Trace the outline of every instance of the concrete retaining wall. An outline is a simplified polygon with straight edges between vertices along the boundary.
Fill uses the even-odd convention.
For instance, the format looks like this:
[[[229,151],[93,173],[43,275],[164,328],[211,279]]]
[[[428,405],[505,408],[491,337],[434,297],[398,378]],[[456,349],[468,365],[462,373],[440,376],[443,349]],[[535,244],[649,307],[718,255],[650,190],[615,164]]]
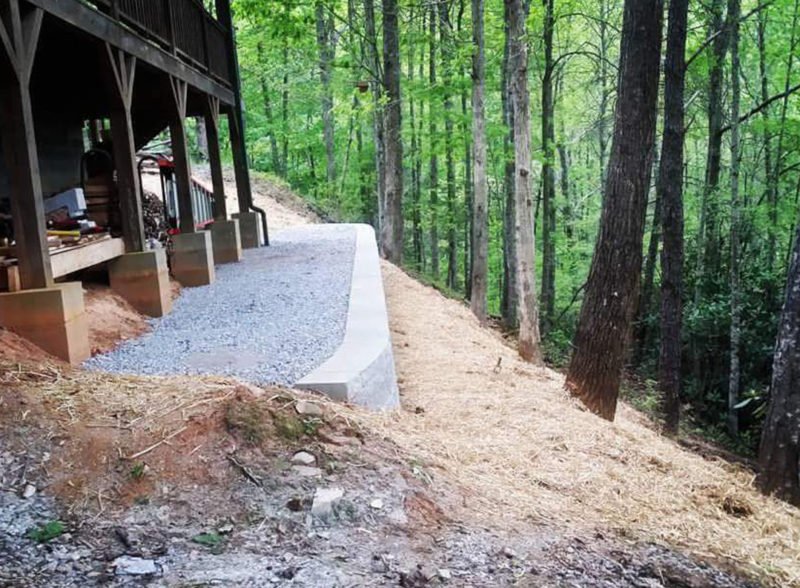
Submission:
[[[297,383],[295,387],[322,392],[335,399],[361,405],[376,410],[389,410],[399,406],[399,395],[389,329],[385,298],[376,239],[374,230],[369,225],[355,225],[357,237],[345,334],[342,343],[332,357]]]

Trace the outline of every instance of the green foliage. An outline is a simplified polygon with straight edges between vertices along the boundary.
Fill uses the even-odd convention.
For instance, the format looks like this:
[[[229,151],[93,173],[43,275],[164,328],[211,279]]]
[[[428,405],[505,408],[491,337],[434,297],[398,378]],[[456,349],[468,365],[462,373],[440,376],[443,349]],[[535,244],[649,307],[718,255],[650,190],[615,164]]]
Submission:
[[[30,539],[38,543],[46,543],[55,539],[64,534],[66,527],[61,521],[51,521],[42,526],[33,528],[28,531],[26,536]]]

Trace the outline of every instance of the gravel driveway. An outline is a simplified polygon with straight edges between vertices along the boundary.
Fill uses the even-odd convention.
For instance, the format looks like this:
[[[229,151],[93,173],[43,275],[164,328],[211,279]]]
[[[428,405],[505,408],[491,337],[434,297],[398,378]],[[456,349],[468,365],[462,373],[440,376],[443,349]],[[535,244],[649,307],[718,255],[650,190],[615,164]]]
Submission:
[[[347,225],[309,225],[282,230],[273,236],[271,247],[245,251],[242,263],[216,266],[217,281],[209,286],[184,289],[169,316],[151,321],[153,331],[140,338],[124,343],[111,353],[94,357],[84,364],[91,369],[112,372],[147,375],[194,374],[231,375],[259,384],[292,385],[331,356],[344,338],[355,244],[355,228]]]

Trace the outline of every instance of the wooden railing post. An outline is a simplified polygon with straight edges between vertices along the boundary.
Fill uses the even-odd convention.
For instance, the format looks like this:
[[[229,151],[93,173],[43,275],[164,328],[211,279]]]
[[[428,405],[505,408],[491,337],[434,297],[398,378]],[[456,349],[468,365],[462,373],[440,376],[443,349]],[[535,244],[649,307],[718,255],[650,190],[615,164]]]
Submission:
[[[167,21],[168,42],[172,55],[176,54],[176,43],[175,22],[173,6],[173,0],[163,0],[165,17]]]
[[[203,47],[204,65],[208,73],[211,74],[211,62],[209,53],[208,26],[208,19],[210,18],[203,7],[199,7],[201,16],[203,39]]]

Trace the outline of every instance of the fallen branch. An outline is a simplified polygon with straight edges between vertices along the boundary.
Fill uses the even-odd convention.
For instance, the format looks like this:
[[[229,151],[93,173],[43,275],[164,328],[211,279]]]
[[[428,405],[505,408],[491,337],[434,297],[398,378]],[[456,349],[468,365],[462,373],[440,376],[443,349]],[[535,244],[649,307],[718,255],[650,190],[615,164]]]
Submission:
[[[172,433],[158,442],[147,448],[133,455],[129,456],[123,456],[122,459],[127,460],[132,460],[141,457],[159,447],[167,442],[171,439],[177,436],[185,431],[189,427],[185,426]]]
[[[263,487],[263,483],[261,479],[250,470],[247,466],[242,463],[238,461],[234,455],[228,455],[227,458],[234,466],[238,468],[247,479],[259,487]]]

